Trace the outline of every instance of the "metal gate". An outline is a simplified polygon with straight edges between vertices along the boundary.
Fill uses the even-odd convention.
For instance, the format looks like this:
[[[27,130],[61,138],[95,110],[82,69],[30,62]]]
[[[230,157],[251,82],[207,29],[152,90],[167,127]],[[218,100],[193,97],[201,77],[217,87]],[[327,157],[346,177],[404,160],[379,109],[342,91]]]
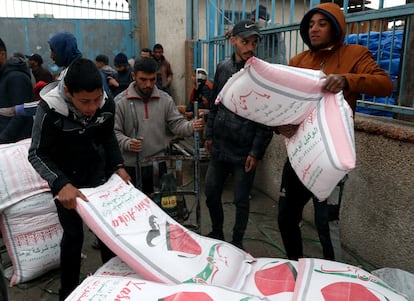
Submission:
[[[259,5],[266,7],[266,25],[261,29],[262,37],[258,50],[257,56],[272,63],[284,63],[298,53],[305,49],[299,33],[299,22],[306,11],[322,2],[335,2],[343,8],[348,25],[346,43],[358,43],[367,46],[372,52],[378,64],[390,74],[395,86],[393,95],[385,98],[370,97],[363,94],[358,102],[357,111],[370,114],[391,117],[395,117],[395,113],[406,115],[414,115],[414,100],[407,91],[411,89],[411,81],[406,78],[411,72],[413,62],[407,60],[412,56],[412,50],[408,43],[413,40],[410,29],[413,25],[411,20],[414,13],[414,3],[400,5],[392,7],[384,7],[384,0],[375,1],[371,0],[265,0],[206,0],[196,2],[193,8],[193,20],[195,15],[206,24],[198,22],[197,26],[198,32],[195,38],[194,57],[194,66],[207,69],[211,80],[214,75],[215,68],[218,62],[230,56],[233,50],[225,32],[240,20],[255,17],[258,21]],[[201,11],[205,4],[205,17],[197,11]],[[395,5],[403,1],[390,1]]]
[[[52,71],[57,71],[57,67],[51,59],[48,41],[55,33],[66,31],[74,34],[77,40],[78,46],[84,57],[94,60],[99,53],[108,55],[111,65],[115,55],[120,52],[124,52],[129,57],[133,57],[139,47],[134,40],[133,30],[135,22],[131,17],[137,14],[132,11],[137,7],[124,0],[87,1],[77,0],[2,0],[0,15],[0,36],[6,44],[8,55],[18,52],[28,55],[35,53],[40,54],[44,61],[44,66]]]

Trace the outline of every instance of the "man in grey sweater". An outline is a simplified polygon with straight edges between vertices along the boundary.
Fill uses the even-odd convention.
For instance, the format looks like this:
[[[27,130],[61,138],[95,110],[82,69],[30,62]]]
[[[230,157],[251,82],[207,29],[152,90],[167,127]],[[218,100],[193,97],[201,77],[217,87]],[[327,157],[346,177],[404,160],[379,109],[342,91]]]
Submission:
[[[125,163],[126,169],[131,176],[133,183],[137,183],[136,175],[137,161],[137,153],[141,159],[154,156],[164,156],[168,141],[166,129],[168,128],[174,135],[178,135],[183,137],[190,136],[196,131],[202,131],[204,127],[204,120],[201,118],[194,120],[188,121],[177,109],[173,99],[169,94],[157,88],[156,83],[157,62],[151,58],[141,58],[135,62],[134,66],[133,77],[133,81],[126,90],[115,97],[116,106],[115,127],[115,132]],[[153,175],[152,166],[143,166],[140,171],[142,184],[141,189],[144,193],[149,193],[153,192]]]

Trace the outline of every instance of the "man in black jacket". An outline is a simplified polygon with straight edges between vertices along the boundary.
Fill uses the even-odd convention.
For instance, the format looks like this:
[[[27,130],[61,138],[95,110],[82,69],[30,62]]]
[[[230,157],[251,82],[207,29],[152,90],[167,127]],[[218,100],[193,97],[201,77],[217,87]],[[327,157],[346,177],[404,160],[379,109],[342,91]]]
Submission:
[[[77,198],[88,201],[78,188],[95,187],[104,183],[115,171],[125,182],[129,182],[130,178],[123,166],[123,161],[114,132],[114,126],[115,104],[111,98],[107,98],[103,90],[101,75],[94,62],[81,58],[74,60],[68,68],[64,80],[52,83],[42,89],[40,102],[36,114],[33,128],[32,143],[29,152],[29,161],[40,175],[47,181],[55,198],[55,202],[60,222],[63,229],[63,235],[61,243],[61,279],[60,300],[64,300],[79,283],[79,279],[83,238],[83,222],[75,209]],[[100,243],[102,261],[106,262],[114,255],[104,244]]]
[[[13,57],[7,60],[7,50],[5,44],[0,37],[0,144],[7,143],[12,143],[25,138],[30,137],[33,121],[32,117],[20,116],[16,116],[15,106],[28,102],[32,102],[34,97],[33,86],[31,80],[30,70],[26,62],[21,57]]]
[[[249,211],[249,197],[253,183],[258,160],[262,159],[266,149],[270,142],[273,135],[271,129],[250,121],[235,114],[220,104],[211,106],[208,118],[205,136],[205,147],[211,153],[211,157],[206,175],[205,192],[207,198],[206,203],[209,210],[212,226],[212,230],[207,236],[218,239],[224,240],[223,227],[224,215],[221,197],[225,181],[228,175],[232,174],[234,182],[234,202],[236,209],[236,215],[231,243],[240,248],[244,248],[242,242],[248,221]],[[245,61],[254,55],[260,35],[258,27],[251,21],[241,21],[235,25],[232,32],[231,43],[234,48],[234,52],[231,58],[218,64],[215,75],[211,103],[215,100],[219,92],[230,77],[244,67]]]

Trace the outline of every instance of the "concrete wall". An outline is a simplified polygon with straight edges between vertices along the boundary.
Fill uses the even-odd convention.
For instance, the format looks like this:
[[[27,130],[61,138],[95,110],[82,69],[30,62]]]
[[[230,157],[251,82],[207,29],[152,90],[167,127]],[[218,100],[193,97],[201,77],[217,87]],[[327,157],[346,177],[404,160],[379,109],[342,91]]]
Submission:
[[[175,0],[173,6],[171,1],[167,0],[159,0],[154,2],[155,8],[155,25],[156,39],[155,43],[160,43],[164,49],[164,55],[171,64],[173,73],[174,73],[173,77],[171,93],[174,99],[176,104],[185,104],[187,96],[185,94],[185,51],[186,29],[186,0]]]
[[[379,117],[357,114],[355,122],[355,133],[357,156],[357,166],[349,175],[345,188],[341,212],[341,234],[343,246],[365,261],[379,268],[384,267],[395,267],[414,273],[414,261],[411,257],[414,253],[414,123],[394,121]],[[282,169],[286,156],[282,137],[275,135],[265,157],[258,170],[255,187],[277,200],[278,198]],[[304,218],[309,221],[313,222],[313,207],[311,201],[305,209]]]

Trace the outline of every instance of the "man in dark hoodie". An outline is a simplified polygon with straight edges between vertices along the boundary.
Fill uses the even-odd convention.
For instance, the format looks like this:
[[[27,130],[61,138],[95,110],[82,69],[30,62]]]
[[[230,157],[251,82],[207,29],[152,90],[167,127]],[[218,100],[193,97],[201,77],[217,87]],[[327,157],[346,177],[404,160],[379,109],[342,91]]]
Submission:
[[[331,3],[323,3],[307,12],[300,23],[300,33],[304,42],[310,49],[293,57],[288,65],[292,66],[317,70],[321,70],[327,75],[324,86],[326,90],[335,93],[343,91],[344,98],[355,112],[356,102],[361,92],[374,96],[386,96],[391,95],[393,88],[392,81],[386,72],[377,65],[368,49],[360,45],[343,45],[346,29],[345,15],[338,5]],[[294,260],[303,257],[303,248],[300,227],[304,206],[312,198],[314,203],[315,221],[320,241],[322,245],[324,258],[331,260],[341,260],[341,247],[339,237],[339,212],[342,193],[345,179],[341,180],[334,192],[327,200],[320,201],[303,185],[293,169],[288,159],[283,169],[282,182],[282,195],[279,200],[279,210],[278,221],[281,234],[288,258]],[[293,136],[297,129],[298,125],[284,125],[277,128],[277,132],[287,137]]]
[[[41,99],[36,113],[31,144],[28,159],[40,176],[48,182],[55,200],[58,216],[63,229],[63,235],[61,243],[60,265],[61,277],[60,300],[64,300],[79,283],[79,279],[81,263],[81,253],[84,237],[82,220],[75,209],[78,201],[88,201],[78,188],[95,187],[105,183],[112,174],[117,173],[127,184],[131,179],[124,168],[122,156],[114,132],[115,104],[111,98],[107,98],[104,92],[100,73],[93,61],[81,58],[73,61],[69,67],[63,80],[54,82],[43,88],[40,94]],[[103,262],[108,261],[114,254],[100,241],[101,257]]]
[[[243,250],[243,238],[248,223],[250,203],[249,196],[252,188],[258,161],[262,159],[266,149],[272,138],[273,134],[270,128],[263,126],[239,116],[225,108],[223,104],[213,105],[214,100],[229,78],[244,67],[245,62],[255,53],[260,35],[258,27],[251,20],[244,20],[236,24],[232,31],[231,43],[235,51],[230,58],[218,64],[215,73],[207,124],[205,135],[205,148],[212,154],[206,174],[205,185],[206,204],[209,210],[211,222],[211,231],[207,236],[212,238],[224,240],[223,228],[224,216],[222,201],[222,196],[225,180],[232,173],[234,184],[234,203],[236,208],[235,219],[231,243]]]
[[[68,32],[62,32],[54,35],[48,42],[50,47],[51,53],[51,58],[55,63],[58,67],[62,67],[64,68],[61,72],[58,78],[59,80],[63,79],[66,72],[67,67],[71,64],[71,62],[78,58],[82,57],[82,53],[78,49],[77,41],[74,35]]]
[[[31,117],[21,116],[16,116],[15,106],[28,102],[33,101],[34,94],[31,79],[30,70],[26,62],[22,59],[18,57],[13,57],[7,60],[7,50],[5,44],[0,37],[0,144],[5,143],[12,143],[25,138],[30,137],[33,120]]]

